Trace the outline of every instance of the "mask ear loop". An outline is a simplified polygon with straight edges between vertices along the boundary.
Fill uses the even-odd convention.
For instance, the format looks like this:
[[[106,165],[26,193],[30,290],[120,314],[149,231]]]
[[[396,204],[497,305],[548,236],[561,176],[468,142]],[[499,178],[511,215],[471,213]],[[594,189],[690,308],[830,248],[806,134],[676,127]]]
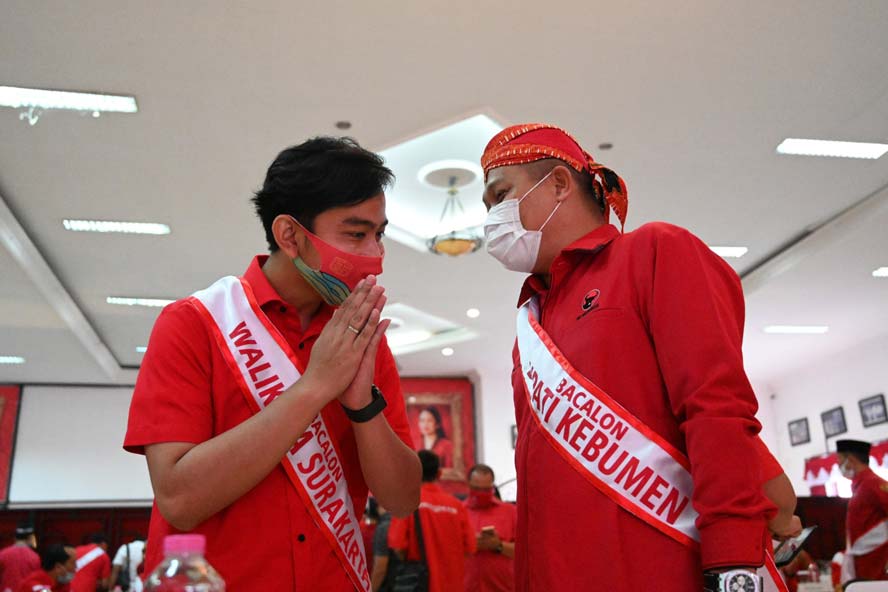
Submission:
[[[539,229],[538,232],[542,230],[548,223],[555,214],[558,208],[562,205],[563,201],[559,201],[556,205],[555,207]]]
[[[532,187],[518,200],[518,205],[526,198],[551,175],[554,169],[548,173],[542,178]]]

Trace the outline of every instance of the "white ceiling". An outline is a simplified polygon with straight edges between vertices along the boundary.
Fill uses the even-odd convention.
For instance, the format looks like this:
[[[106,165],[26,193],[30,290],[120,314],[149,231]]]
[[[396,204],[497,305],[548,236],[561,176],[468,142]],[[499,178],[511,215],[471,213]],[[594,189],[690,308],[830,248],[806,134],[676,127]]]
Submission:
[[[68,3],[4,0],[0,25],[0,84],[132,94],[139,98],[139,114],[92,117],[50,112],[31,128],[11,109],[0,109],[0,194],[91,324],[122,365],[137,365],[157,310],[108,306],[105,296],[181,297],[224,275],[243,271],[252,255],[264,249],[263,233],[247,202],[277,151],[315,134],[335,134],[338,119],[354,122],[349,133],[369,148],[382,149],[473,113],[496,112],[508,123],[542,119],[569,128],[592,154],[621,173],[630,191],[629,228],[657,219],[686,226],[710,244],[747,245],[751,251],[733,265],[743,273],[888,183],[888,158],[866,161],[778,156],[773,149],[786,136],[888,142],[888,4],[880,0],[845,3],[817,1],[729,3],[694,0],[681,4],[638,2],[472,2],[114,2],[97,0]],[[871,269],[888,264],[888,219],[881,209],[866,224],[800,251],[787,270],[757,285],[748,298],[747,357],[753,381],[764,382],[887,330],[888,281],[870,278]],[[513,332],[513,307],[521,278],[505,271],[482,252],[458,260],[432,256],[390,242],[384,278],[392,299],[480,333],[445,359],[437,350],[401,356],[399,363],[408,375],[507,373]],[[0,250],[0,353],[26,356],[25,366],[0,366],[0,382],[132,382],[133,370],[108,377],[10,256]],[[164,222],[174,229],[166,238],[65,233],[60,220],[69,217]],[[828,335],[806,338],[764,336],[762,326],[798,322],[831,325]],[[478,320],[464,317],[469,306],[482,310]],[[615,144],[610,152],[596,150],[602,141]]]

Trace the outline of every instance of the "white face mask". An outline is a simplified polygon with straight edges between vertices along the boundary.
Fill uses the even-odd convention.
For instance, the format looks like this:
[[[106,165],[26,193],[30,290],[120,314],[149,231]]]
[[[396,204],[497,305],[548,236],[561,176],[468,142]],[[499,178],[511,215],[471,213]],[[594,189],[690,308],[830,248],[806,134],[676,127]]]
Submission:
[[[839,470],[843,477],[850,480],[855,477],[855,471],[848,466],[848,462],[847,460],[839,465]]]
[[[558,203],[540,228],[534,231],[530,231],[524,228],[521,222],[519,204],[551,175],[551,171],[532,187],[519,199],[506,200],[491,208],[484,224],[485,241],[487,252],[501,262],[507,269],[518,272],[531,273],[538,257],[543,229],[563,202]]]

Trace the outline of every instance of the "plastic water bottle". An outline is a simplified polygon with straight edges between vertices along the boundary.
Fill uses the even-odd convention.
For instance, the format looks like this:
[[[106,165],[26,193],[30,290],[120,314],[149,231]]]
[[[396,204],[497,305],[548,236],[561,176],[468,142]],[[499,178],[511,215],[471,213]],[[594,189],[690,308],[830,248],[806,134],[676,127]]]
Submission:
[[[224,592],[225,585],[223,580],[204,557],[206,546],[206,539],[204,535],[190,534],[188,535],[172,535],[165,537],[163,543],[164,559],[148,577],[145,584],[145,592]]]

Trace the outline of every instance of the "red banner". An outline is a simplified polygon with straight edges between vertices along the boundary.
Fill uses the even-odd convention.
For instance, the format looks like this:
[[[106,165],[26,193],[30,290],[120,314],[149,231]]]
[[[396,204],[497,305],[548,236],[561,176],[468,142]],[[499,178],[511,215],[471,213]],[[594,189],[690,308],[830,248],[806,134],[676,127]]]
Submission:
[[[10,473],[17,421],[20,405],[20,394],[21,390],[19,386],[0,385],[0,505],[6,504],[8,500]]]

